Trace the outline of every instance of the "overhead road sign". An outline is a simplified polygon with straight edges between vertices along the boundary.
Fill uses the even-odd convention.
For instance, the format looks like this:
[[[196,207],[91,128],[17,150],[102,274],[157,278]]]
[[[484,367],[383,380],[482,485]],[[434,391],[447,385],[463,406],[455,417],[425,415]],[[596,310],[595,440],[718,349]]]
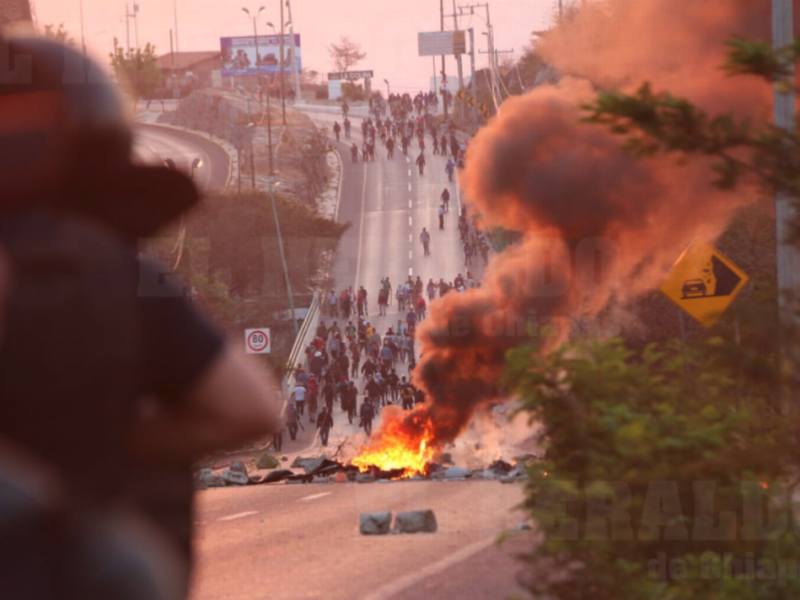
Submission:
[[[711,245],[698,241],[690,246],[679,259],[666,279],[660,287],[660,291],[696,320],[706,327],[712,327],[750,279],[742,270]]]
[[[332,81],[343,80],[350,81],[364,79],[370,79],[374,77],[374,72],[371,70],[365,70],[363,71],[355,71],[341,72],[327,73],[328,81]]]
[[[246,352],[249,354],[269,354],[271,351],[271,343],[270,328],[260,328],[258,329],[246,329],[245,334]]]
[[[466,53],[466,38],[465,31],[445,31],[443,32],[424,32],[418,33],[418,52],[419,56],[456,55]]]

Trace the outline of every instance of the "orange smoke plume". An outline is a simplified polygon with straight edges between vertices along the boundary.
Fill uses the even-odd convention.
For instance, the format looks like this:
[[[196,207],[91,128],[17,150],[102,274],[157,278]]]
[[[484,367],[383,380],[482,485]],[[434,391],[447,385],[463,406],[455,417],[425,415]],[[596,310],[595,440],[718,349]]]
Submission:
[[[771,110],[771,88],[754,79],[730,78],[718,68],[725,60],[723,41],[733,35],[769,38],[769,0],[725,0],[677,3],[672,0],[613,0],[593,3],[546,36],[539,51],[562,75],[559,85],[542,87],[504,102],[498,114],[471,142],[461,183],[470,211],[479,212],[487,226],[499,226],[523,232],[522,243],[492,258],[480,288],[448,295],[432,304],[418,331],[422,357],[414,373],[414,383],[426,391],[428,403],[405,417],[390,412],[374,448],[388,453],[399,430],[415,449],[423,438],[427,448],[451,442],[468,426],[477,407],[497,399],[497,388],[507,351],[533,339],[542,339],[544,351],[567,338],[572,321],[607,315],[658,285],[682,250],[695,238],[714,239],[723,231],[735,209],[756,199],[752,189],[724,193],[713,186],[715,174],[703,158],[680,163],[673,157],[634,158],[622,151],[622,141],[601,126],[582,124],[581,104],[593,101],[598,87],[633,90],[648,80],[654,89],[686,96],[710,112],[732,111],[735,115],[768,118]]]

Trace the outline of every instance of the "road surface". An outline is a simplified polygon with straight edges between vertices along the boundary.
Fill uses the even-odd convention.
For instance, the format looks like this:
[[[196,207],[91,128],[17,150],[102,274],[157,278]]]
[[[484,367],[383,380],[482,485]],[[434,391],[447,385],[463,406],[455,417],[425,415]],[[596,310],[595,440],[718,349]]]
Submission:
[[[525,551],[532,543],[530,532],[515,533],[510,542],[499,548],[493,543],[498,535],[522,523],[524,515],[511,509],[523,499],[523,486],[471,480],[442,482],[420,481],[362,484],[269,485],[205,490],[196,494],[197,562],[191,600],[242,600],[304,598],[387,600],[458,598],[470,600],[501,598],[520,591],[514,579],[521,566],[510,555]],[[386,317],[377,316],[376,298],[381,278],[389,276],[394,286],[408,277],[451,281],[459,273],[466,273],[457,228],[459,196],[456,186],[447,182],[445,159],[426,152],[428,166],[421,177],[413,163],[418,151],[414,143],[407,158],[398,150],[390,162],[379,142],[377,162],[352,164],[347,139],[333,144],[343,159],[342,195],[337,220],[353,224],[342,240],[332,274],[338,291],[349,285],[367,287],[371,313],[368,318],[383,333],[401,318],[394,299]],[[434,534],[399,535],[368,537],[358,534],[358,517],[361,512],[434,509],[440,529]],[[334,409],[335,426],[329,448],[323,450],[313,436],[314,428],[305,417],[306,432],[294,443],[285,438],[282,455],[311,454],[330,450],[343,441],[356,446],[366,440],[355,424],[350,426],[337,405]],[[438,229],[439,196],[446,186],[453,196],[444,232]],[[431,232],[431,256],[425,258],[419,237],[423,226]],[[341,116],[329,113],[310,113],[316,122],[330,127]],[[353,138],[360,147],[360,118],[353,118]]]
[[[135,124],[134,129],[134,152],[140,159],[150,163],[159,163],[168,158],[172,159],[179,170],[189,173],[191,163],[196,156],[203,160],[203,166],[195,172],[194,178],[197,185],[201,190],[220,189],[226,186],[229,176],[231,161],[226,151],[218,145],[200,136],[174,129],[145,124]]]

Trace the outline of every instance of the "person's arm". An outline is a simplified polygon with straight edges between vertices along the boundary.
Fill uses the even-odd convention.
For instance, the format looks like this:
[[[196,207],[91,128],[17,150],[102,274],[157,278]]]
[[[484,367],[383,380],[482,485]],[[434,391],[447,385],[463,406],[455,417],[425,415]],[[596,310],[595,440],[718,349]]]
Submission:
[[[132,447],[134,458],[144,461],[189,460],[208,452],[232,447],[276,431],[280,426],[281,401],[278,394],[278,384],[271,376],[243,353],[225,345],[220,352],[178,402],[171,403],[151,402],[144,404],[135,421],[132,433]]]

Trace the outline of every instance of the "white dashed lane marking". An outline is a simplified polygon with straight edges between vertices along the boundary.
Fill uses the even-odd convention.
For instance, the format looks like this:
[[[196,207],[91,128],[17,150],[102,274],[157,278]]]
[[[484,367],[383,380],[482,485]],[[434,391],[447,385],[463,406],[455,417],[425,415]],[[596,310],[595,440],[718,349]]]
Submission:
[[[320,493],[308,496],[300,499],[299,502],[306,502],[318,499],[332,494],[332,492],[322,492],[324,493]]]
[[[258,511],[249,511],[245,512],[239,513],[231,515],[218,519],[218,521],[222,522],[227,521],[231,521],[239,519],[258,514]]]

